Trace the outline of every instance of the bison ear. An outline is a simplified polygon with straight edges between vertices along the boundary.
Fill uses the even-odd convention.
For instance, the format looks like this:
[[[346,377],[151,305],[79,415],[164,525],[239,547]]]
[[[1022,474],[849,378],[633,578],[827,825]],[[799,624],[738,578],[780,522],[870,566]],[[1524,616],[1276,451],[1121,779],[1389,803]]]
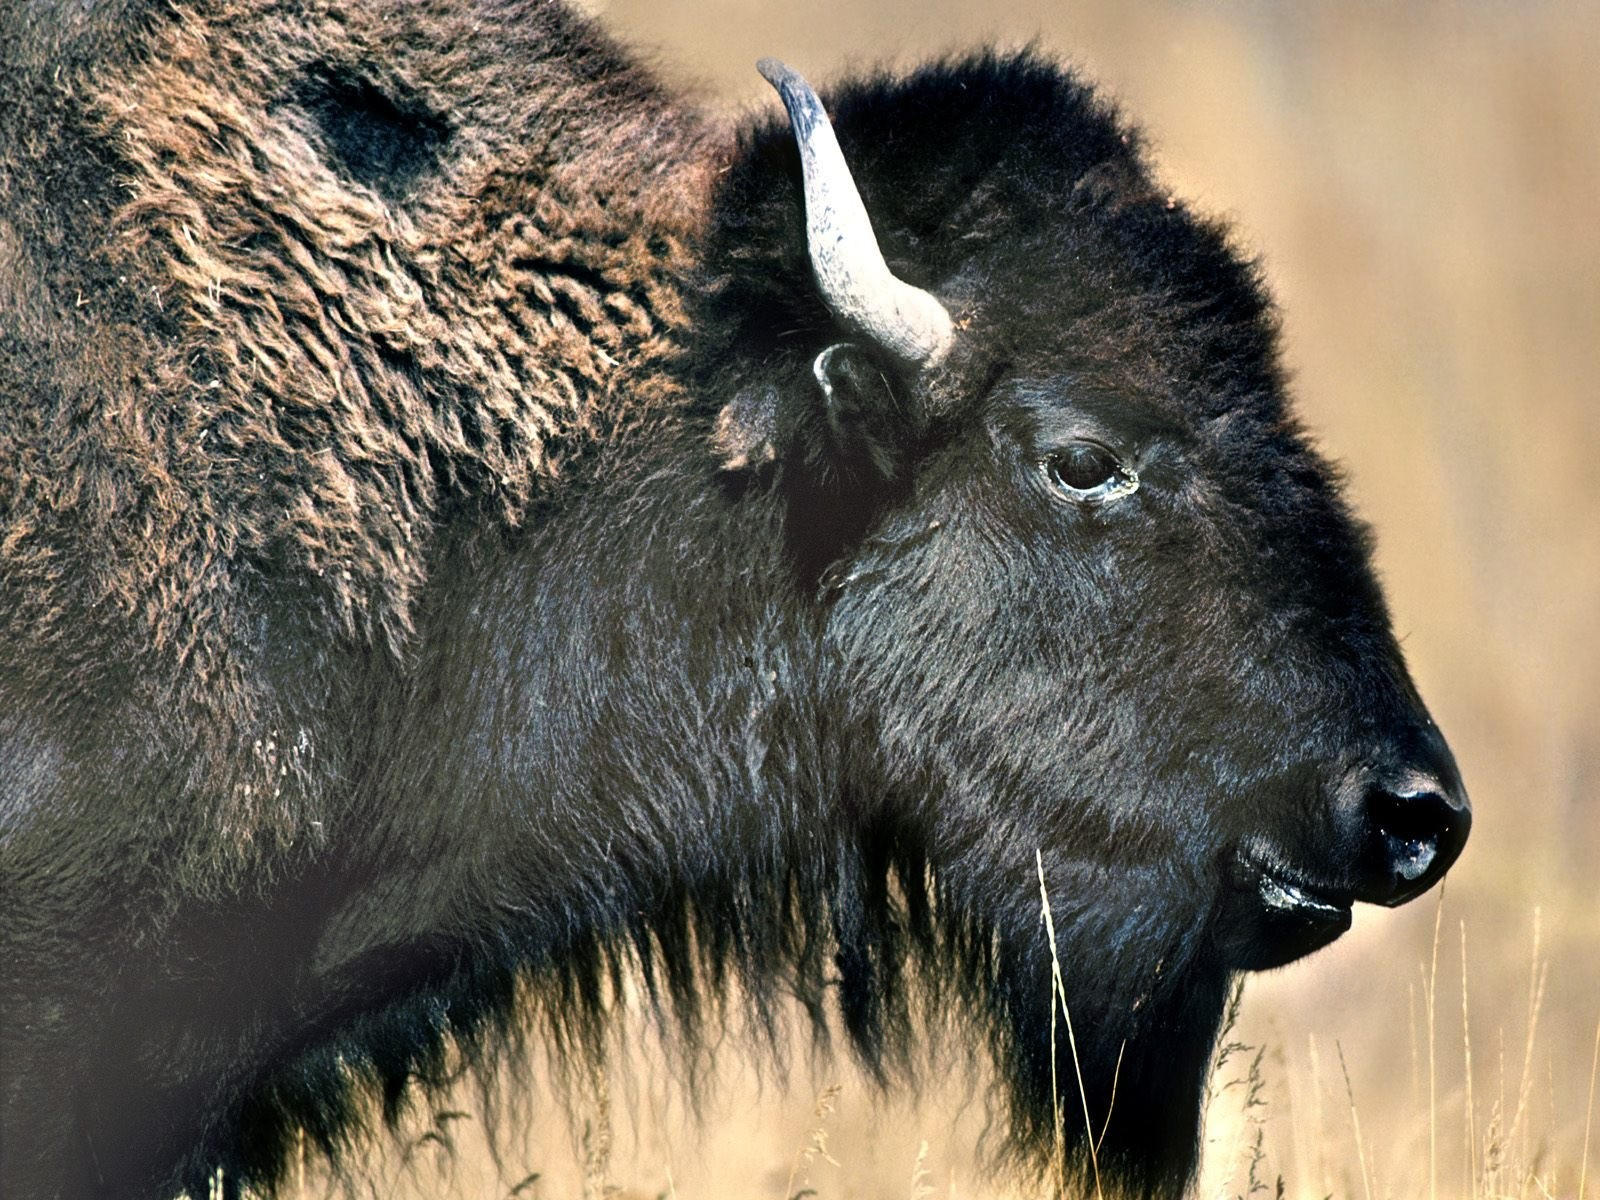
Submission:
[[[881,368],[866,351],[854,343],[842,342],[827,347],[813,359],[812,372],[821,394],[820,412],[826,459],[841,473],[866,474],[888,479],[898,475],[903,450],[913,426],[910,411],[899,402],[890,373]]]
[[[811,361],[811,378],[786,401],[777,387],[767,384],[744,387],[718,414],[711,438],[714,451],[724,471],[756,470],[779,459],[798,460],[832,477],[895,477],[915,424],[911,409],[899,400],[891,371],[880,365],[868,351],[855,343],[841,342],[826,347]]]

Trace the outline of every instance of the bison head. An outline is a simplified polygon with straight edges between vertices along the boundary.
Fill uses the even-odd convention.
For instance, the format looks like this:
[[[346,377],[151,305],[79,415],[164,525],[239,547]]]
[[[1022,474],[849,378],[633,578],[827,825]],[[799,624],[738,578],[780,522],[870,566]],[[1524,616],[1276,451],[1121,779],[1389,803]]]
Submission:
[[[1043,1146],[1062,1120],[1084,1151],[1078,1096],[1061,1094],[1081,1067],[1088,1121],[1107,1125],[1099,1161],[1136,1187],[1170,1185],[1193,1169],[1198,1096],[1232,972],[1285,965],[1347,930],[1355,901],[1399,905],[1435,883],[1461,851],[1471,818],[1454,760],[1409,679],[1369,562],[1368,535],[1341,499],[1337,474],[1288,413],[1269,300],[1220,230],[1156,188],[1131,133],[1072,78],[1025,56],[976,60],[850,87],[833,97],[837,142],[816,95],[786,67],[763,63],[792,120],[756,133],[722,194],[715,303],[731,338],[712,355],[719,385],[736,395],[717,419],[717,447],[732,470],[771,477],[788,498],[791,562],[821,609],[822,675],[842,774],[843,822],[913,890],[927,883],[931,936],[962,962],[959,996],[991,1018],[995,1047],[1012,1081],[1020,1138]],[[844,1010],[868,1041],[877,1027],[882,955],[844,938]],[[1063,1012],[1051,1015],[1052,952],[1060,962]],[[1039,918],[1044,886],[1054,946]]]

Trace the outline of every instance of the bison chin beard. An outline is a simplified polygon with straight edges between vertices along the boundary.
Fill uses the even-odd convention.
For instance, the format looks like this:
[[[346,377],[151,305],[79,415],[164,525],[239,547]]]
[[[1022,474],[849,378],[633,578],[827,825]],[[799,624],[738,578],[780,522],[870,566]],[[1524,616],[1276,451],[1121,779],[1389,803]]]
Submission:
[[[1203,913],[1184,921],[1185,906],[1160,904],[1153,891],[1119,909],[1114,900],[1126,900],[1125,883],[1109,898],[1105,888],[1075,891],[1052,884],[1049,923],[1054,926],[1055,951],[1053,955],[1036,883],[1031,905],[1019,903],[997,928],[986,999],[995,1063],[1009,1090],[1011,1148],[1028,1167],[1061,1178],[1066,1194],[1176,1197],[1188,1186],[1196,1170],[1205,1084],[1233,977],[1213,949]]]

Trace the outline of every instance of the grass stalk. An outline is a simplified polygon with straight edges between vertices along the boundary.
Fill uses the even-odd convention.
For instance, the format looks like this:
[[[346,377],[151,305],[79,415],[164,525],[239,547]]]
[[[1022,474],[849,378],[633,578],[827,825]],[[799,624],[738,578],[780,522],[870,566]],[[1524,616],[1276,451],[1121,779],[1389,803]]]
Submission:
[[[1054,1088],[1055,1077],[1054,1032],[1054,1004],[1059,1002],[1067,1033],[1081,1103],[1096,1200],[1103,1200],[1103,1191],[1098,1162],[1098,1143],[1091,1118],[1072,1021],[1067,1003],[1061,966],[1059,959],[1051,906],[1042,865],[1042,853],[1036,849],[1036,866],[1040,887],[1041,899],[1052,964],[1052,985],[1054,992],[1052,1003],[1052,1083]]]
[[[1507,1135],[1507,1146],[1517,1151],[1521,1160],[1526,1161],[1526,1119],[1532,1094],[1533,1080],[1533,1059],[1537,1030],[1548,973],[1548,963],[1542,959],[1542,910],[1537,905],[1534,909],[1532,947],[1523,1065],[1519,1082],[1517,1104]]]
[[[840,1083],[834,1082],[827,1085],[819,1092],[813,1111],[814,1124],[805,1143],[794,1157],[784,1189],[783,1200],[796,1200],[796,1181],[803,1182],[817,1157],[837,1167],[838,1162],[829,1155],[826,1123],[836,1106],[842,1087]]]
[[[929,1142],[922,1138],[914,1163],[911,1177],[910,1200],[929,1200],[935,1190],[929,1182],[930,1174],[927,1164],[929,1153]]]
[[[1436,1075],[1436,1005],[1438,960],[1445,886],[1441,882],[1435,907],[1435,917],[1429,971],[1425,992],[1425,1013],[1427,1037],[1428,1082],[1429,1182],[1429,1200],[1437,1200],[1437,1098]]]
[[[1373,1200],[1373,1186],[1365,1153],[1358,1112],[1348,1069],[1340,1042],[1336,1039],[1335,1044],[1345,1084],[1352,1124],[1359,1167],[1365,1200]]]
[[[1585,1200],[1585,1196],[1591,1131],[1593,1124],[1594,1105],[1597,1075],[1600,1075],[1600,1021],[1597,1022],[1591,1065],[1582,1149],[1580,1159],[1580,1168],[1577,1200]]]
[[[1332,1192],[1328,1165],[1327,1138],[1322,1135],[1326,1127],[1324,1112],[1324,1092],[1320,1056],[1314,1034],[1308,1033],[1307,1038],[1309,1066],[1312,1078],[1312,1126],[1316,1149],[1318,1193],[1329,1196]]]
[[[1465,1144],[1469,1200],[1476,1200],[1478,1189],[1477,1137],[1473,1088],[1473,1072],[1467,970],[1467,940],[1465,922],[1463,918],[1460,923],[1461,983],[1465,1099],[1464,1108]]]
[[[1100,1133],[1095,1140],[1093,1148],[1097,1156],[1101,1145],[1109,1129],[1110,1118],[1114,1109],[1118,1086],[1120,1079],[1120,1072],[1126,1049],[1126,1039],[1119,1046],[1118,1056],[1114,1069],[1110,1095],[1108,1102],[1105,1120],[1102,1125]]]
[[[1417,986],[1416,981],[1407,981],[1407,1007],[1411,1073],[1410,1078],[1410,1099],[1413,1107],[1419,1107],[1421,1090],[1420,1045]]]

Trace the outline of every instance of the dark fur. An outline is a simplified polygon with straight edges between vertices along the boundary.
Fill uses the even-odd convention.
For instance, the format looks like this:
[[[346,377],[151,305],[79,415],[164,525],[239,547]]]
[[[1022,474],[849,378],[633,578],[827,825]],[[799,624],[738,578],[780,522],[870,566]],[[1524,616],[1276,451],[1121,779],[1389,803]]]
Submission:
[[[1091,1111],[1108,1125],[1100,1167],[1132,1192],[1173,1191],[1192,1171],[1203,1073],[1238,952],[1226,866],[1241,840],[1261,834],[1312,866],[1327,856],[1326,779],[1352,761],[1381,758],[1425,723],[1335,477],[1287,416],[1267,300],[1222,233],[1155,188],[1133,137],[1082,84],[1037,57],[980,58],[845,87],[829,106],[892,264],[945,299],[962,327],[950,362],[917,378],[854,350],[834,407],[822,406],[810,362],[842,338],[809,281],[795,151],[781,121],[724,140],[583,23],[545,3],[203,3],[31,6],[0,20],[0,533],[0,836],[4,1179],[8,1196],[204,1194],[211,1174],[269,1189],[297,1130],[334,1155],[373,1116],[506,1058],[531,1010],[562,1057],[596,1053],[621,976],[636,970],[692,1055],[738,983],[760,1030],[793,998],[884,1079],[909,1068],[918,1018],[958,1011],[998,1060],[1018,1162],[1042,1171],[1053,1141],[1049,984],[1035,857],[1042,857]],[[1036,462],[1067,435],[1138,448],[1144,485],[1130,504],[1091,513],[1052,497]],[[723,434],[749,408],[767,448],[730,471]],[[1070,1093],[1064,1128],[1075,1171],[1087,1169]]]

